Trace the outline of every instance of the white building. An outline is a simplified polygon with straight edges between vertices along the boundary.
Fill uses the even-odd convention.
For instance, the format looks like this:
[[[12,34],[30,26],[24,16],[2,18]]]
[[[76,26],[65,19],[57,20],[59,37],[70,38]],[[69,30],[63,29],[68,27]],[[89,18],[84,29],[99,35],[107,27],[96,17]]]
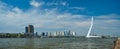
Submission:
[[[51,36],[51,32],[49,32],[48,31],[47,36]]]
[[[76,32],[72,32],[72,36],[76,36]]]

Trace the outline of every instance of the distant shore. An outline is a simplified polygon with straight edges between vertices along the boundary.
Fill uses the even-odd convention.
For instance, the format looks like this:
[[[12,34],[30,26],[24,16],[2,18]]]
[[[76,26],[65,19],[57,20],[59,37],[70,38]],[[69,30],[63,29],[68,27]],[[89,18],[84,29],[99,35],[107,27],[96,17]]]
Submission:
[[[24,35],[26,34],[18,33],[0,33],[0,38],[86,38],[86,36],[45,36],[39,35],[35,36],[37,35],[29,36]],[[101,36],[101,38],[119,38],[117,37],[105,36]],[[96,36],[96,38],[97,38],[97,37]]]

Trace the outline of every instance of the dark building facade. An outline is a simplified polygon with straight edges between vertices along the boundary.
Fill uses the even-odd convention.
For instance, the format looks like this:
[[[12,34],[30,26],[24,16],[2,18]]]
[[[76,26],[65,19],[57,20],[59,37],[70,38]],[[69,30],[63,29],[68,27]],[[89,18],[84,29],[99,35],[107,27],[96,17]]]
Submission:
[[[28,27],[25,27],[25,33],[28,33]]]
[[[26,37],[33,37],[34,35],[34,26],[32,25],[28,25],[28,27],[25,27],[25,33]]]
[[[29,25],[28,28],[28,33],[34,33],[34,26],[33,25]]]
[[[45,36],[45,34],[46,33],[42,32],[42,36]]]

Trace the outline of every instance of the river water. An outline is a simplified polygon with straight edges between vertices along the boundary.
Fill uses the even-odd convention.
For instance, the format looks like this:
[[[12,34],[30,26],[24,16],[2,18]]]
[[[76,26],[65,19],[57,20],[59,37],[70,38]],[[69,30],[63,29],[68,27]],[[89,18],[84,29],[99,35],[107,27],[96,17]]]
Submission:
[[[114,40],[116,39],[110,38],[106,39],[98,38],[0,38],[0,49],[112,49],[112,48],[114,44]]]

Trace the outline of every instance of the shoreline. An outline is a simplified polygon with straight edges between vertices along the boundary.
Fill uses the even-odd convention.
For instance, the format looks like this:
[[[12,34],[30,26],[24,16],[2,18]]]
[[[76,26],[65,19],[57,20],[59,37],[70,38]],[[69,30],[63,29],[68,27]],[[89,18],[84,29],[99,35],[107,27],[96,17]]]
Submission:
[[[114,48],[112,49],[120,49],[120,38],[119,38],[115,41],[114,46]]]

